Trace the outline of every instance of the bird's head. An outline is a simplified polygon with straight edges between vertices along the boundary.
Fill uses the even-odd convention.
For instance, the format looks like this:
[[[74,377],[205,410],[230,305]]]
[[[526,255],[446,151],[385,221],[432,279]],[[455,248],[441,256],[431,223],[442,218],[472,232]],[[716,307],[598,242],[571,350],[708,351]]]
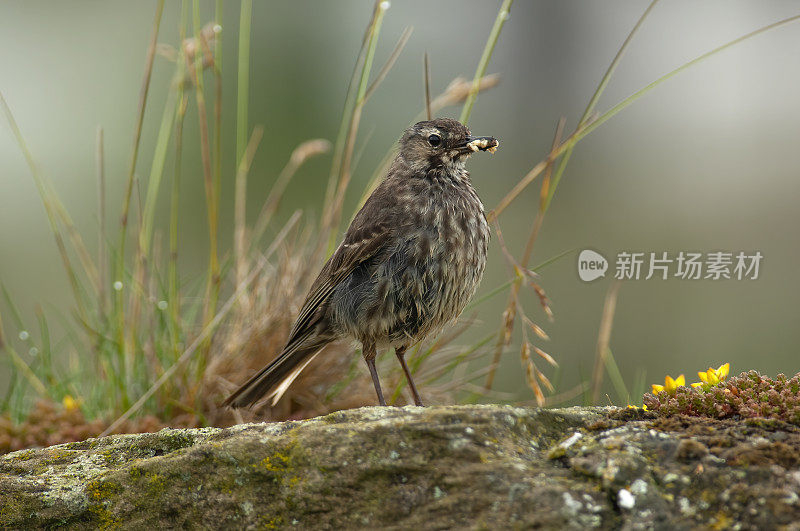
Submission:
[[[432,169],[440,168],[444,169],[458,167],[463,168],[465,162],[469,155],[477,151],[488,151],[493,153],[500,143],[493,137],[473,137],[467,127],[455,120],[447,118],[438,118],[433,120],[419,122],[407,129],[400,141],[400,155],[408,166],[418,172],[426,172]]]

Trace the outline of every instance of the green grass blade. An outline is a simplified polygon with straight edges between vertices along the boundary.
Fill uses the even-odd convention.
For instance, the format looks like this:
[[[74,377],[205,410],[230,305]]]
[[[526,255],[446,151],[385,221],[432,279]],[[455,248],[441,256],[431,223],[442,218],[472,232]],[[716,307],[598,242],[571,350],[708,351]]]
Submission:
[[[324,210],[320,222],[324,229],[330,215],[328,209],[332,207],[342,163],[347,135],[352,119],[352,115],[355,105],[360,73],[363,69],[363,61],[366,56],[371,32],[378,12],[380,0],[376,0],[371,19],[363,38],[360,50],[349,81],[341,120],[334,145],[332,161],[323,206]]]
[[[237,96],[236,163],[240,164],[244,155],[248,140],[248,124],[249,86],[250,51],[251,34],[252,0],[242,0],[240,12],[238,59]]]
[[[49,225],[57,246],[62,262],[73,292],[73,296],[80,315],[85,316],[85,308],[83,302],[83,293],[77,273],[69,257],[62,232],[58,222],[58,211],[46,181],[40,172],[26,143],[19,127],[2,93],[0,93],[0,105],[15,139],[28,165],[38,193],[45,209]]]
[[[485,74],[489,62],[503,26],[510,15],[510,10],[513,0],[504,0],[498,13],[478,65],[469,94],[463,106],[459,121],[466,125],[470,116],[475,102],[477,98],[480,80]]]
[[[332,205],[325,211],[323,226],[328,234],[327,255],[331,254],[333,251],[341,217],[341,212],[345,194],[351,178],[352,159],[361,116],[364,105],[368,87],[369,79],[379,36],[385,14],[389,7],[390,2],[382,1],[377,4],[373,20],[368,35],[368,41],[366,54],[360,76],[357,94],[349,121],[349,125],[343,151],[342,163],[336,183],[335,193]]]
[[[726,43],[703,54],[671,71],[665,74],[621,101],[589,124],[568,141],[567,145],[574,145],[624,109],[661,84],[687,69],[725,50],[763,33],[800,20],[800,15],[796,15],[765,26]]]
[[[128,222],[131,201],[135,178],[135,173],[143,125],[156,49],[165,0],[158,0],[148,51],[146,55],[145,68],[140,92],[131,158],[123,201],[117,254],[114,260],[114,283],[122,282],[122,289],[115,289],[113,312],[116,329],[116,337],[118,356],[123,359],[127,357],[127,347],[125,337],[125,315],[124,292],[125,258]]]
[[[179,343],[182,339],[180,332],[180,312],[181,308],[180,293],[180,282],[178,270],[179,209],[180,201],[183,143],[183,129],[188,103],[188,97],[185,91],[186,61],[183,45],[178,56],[178,81],[176,101],[175,140],[174,170],[170,202],[169,248],[168,269],[168,299],[173,358],[177,359],[180,353]],[[189,10],[188,0],[182,0],[179,30],[180,39],[183,43],[187,33]]]
[[[606,349],[605,367],[616,393],[621,405],[622,404],[630,404],[631,397],[617,364],[614,358],[610,348]]]
[[[558,147],[550,152],[546,158],[535,165],[533,169],[519,182],[512,189],[493,211],[487,214],[492,217],[497,217],[519,194],[526,187],[547,167],[550,162],[556,159],[561,155],[614,116],[662,83],[686,69],[699,63],[720,52],[760,34],[794,22],[800,19],[800,15],[796,15],[765,26],[731,41],[699,56],[662,76],[617,104],[584,127],[580,128]]]
[[[593,112],[600,97],[609,83],[611,78],[627,48],[647,17],[659,0],[653,0],[638,20],[618,51],[601,80],[590,100],[579,122],[578,127],[582,127]],[[543,206],[543,212],[546,212],[571,156],[572,152],[572,147],[563,154],[551,183],[546,200]]]
[[[2,291],[3,296],[14,320],[14,322],[18,329],[22,330],[24,328],[22,319],[21,314],[12,299],[6,287],[3,283],[0,283],[0,291]]]
[[[168,98],[163,112],[152,163],[150,175],[148,182],[139,239],[139,250],[145,258],[149,257],[153,230],[153,220],[166,160],[166,156],[173,127],[176,107],[172,93]]]

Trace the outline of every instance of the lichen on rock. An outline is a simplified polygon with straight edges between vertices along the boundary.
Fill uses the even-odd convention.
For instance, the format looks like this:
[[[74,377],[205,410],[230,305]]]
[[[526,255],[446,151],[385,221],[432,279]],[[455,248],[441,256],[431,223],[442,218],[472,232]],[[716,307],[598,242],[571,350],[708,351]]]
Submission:
[[[614,528],[628,526],[724,527],[734,521],[751,528],[771,527],[800,519],[800,459],[800,428],[775,421],[763,424],[678,417],[664,420],[640,411],[603,408],[536,409],[501,406],[451,406],[445,407],[365,408],[343,411],[307,421],[239,425],[226,429],[163,430],[154,434],[120,435],[0,456],[0,527],[154,527],[445,528]]]

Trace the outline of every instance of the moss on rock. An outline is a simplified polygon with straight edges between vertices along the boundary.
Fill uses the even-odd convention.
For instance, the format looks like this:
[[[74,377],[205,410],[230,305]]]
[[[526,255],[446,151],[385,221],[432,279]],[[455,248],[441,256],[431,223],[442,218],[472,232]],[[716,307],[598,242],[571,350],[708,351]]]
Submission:
[[[225,429],[163,430],[154,434],[121,435],[0,456],[0,527],[64,526],[73,528],[126,527],[352,528],[356,527],[495,528],[506,527],[582,528],[633,525],[724,526],[725,522],[741,522],[745,526],[775,525],[800,518],[797,496],[800,475],[793,457],[800,439],[796,426],[735,423],[711,427],[707,418],[671,422],[649,416],[599,408],[541,409],[498,406],[455,406],[451,407],[366,408],[344,411],[306,421],[240,425]]]

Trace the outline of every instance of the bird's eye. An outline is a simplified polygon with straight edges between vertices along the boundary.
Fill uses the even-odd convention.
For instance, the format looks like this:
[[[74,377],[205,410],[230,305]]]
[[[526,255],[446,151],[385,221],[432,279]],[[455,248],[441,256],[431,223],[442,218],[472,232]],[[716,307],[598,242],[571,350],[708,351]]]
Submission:
[[[441,143],[441,137],[435,134],[431,134],[427,139],[430,145],[434,147],[438,147]]]

